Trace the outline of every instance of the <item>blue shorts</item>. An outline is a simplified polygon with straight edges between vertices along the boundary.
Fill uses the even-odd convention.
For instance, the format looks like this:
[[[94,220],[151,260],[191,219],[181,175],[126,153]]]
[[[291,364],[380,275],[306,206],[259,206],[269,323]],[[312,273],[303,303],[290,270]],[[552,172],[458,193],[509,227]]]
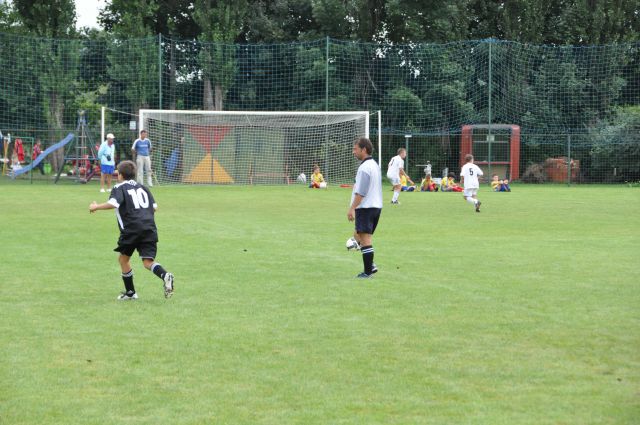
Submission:
[[[355,211],[355,229],[357,233],[373,234],[377,226],[381,212],[381,208],[357,208]]]
[[[114,170],[115,170],[115,166],[111,165],[101,165],[101,173],[104,174],[113,174]]]

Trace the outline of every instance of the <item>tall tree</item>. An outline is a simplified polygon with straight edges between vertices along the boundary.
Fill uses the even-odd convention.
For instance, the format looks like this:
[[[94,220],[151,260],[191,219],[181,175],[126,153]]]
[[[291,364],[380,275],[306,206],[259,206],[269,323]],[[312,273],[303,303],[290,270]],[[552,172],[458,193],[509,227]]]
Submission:
[[[109,49],[109,74],[113,83],[110,89],[111,95],[125,96],[128,101],[131,113],[137,113],[138,109],[157,106],[159,91],[159,69],[158,46],[153,28],[160,4],[155,0],[113,0],[98,17],[101,24],[110,29],[114,37]]]
[[[194,4],[193,18],[200,28],[198,39],[201,43],[201,50],[198,56],[198,61],[201,67],[203,83],[203,107],[207,110],[222,110],[227,92],[234,80],[237,70],[236,48],[234,44],[242,33],[244,20],[247,14],[248,4],[246,0],[196,0]]]
[[[47,122],[50,128],[56,131],[58,137],[65,126],[65,105],[71,102],[77,89],[77,80],[79,69],[79,60],[80,42],[76,39],[71,39],[75,34],[75,28],[76,16],[74,0],[14,0],[13,4],[25,28],[33,34],[40,36],[41,38],[31,40],[34,48],[34,58],[38,58],[38,62],[47,66],[37,66],[36,76]],[[54,167],[58,166],[63,154],[60,150],[53,158]]]

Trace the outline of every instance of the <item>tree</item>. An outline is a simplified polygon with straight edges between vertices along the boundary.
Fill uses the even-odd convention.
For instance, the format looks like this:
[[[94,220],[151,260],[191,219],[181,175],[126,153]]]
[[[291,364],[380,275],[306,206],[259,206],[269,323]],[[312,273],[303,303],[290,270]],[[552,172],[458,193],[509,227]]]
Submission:
[[[78,40],[69,38],[75,35],[75,25],[76,17],[74,0],[14,0],[13,4],[26,30],[43,38],[30,40],[33,46],[33,59],[37,58],[39,65],[34,64],[39,91],[47,123],[50,129],[55,130],[51,138],[59,137],[65,126],[65,105],[71,102],[77,89],[80,44]],[[60,166],[63,155],[62,148],[53,156],[52,165],[56,168]]]
[[[203,109],[208,110],[222,110],[227,92],[234,81],[237,70],[236,49],[235,43],[242,32],[243,21],[247,13],[248,3],[244,0],[226,0],[222,1],[208,0],[196,0],[194,4],[193,18],[200,28],[199,40],[201,49],[198,55],[198,62],[201,68],[203,84]]]

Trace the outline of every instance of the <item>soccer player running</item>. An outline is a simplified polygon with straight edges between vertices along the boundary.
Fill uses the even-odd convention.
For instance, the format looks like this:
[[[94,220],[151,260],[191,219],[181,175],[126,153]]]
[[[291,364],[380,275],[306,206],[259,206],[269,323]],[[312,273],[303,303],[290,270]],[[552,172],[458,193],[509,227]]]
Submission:
[[[460,175],[461,177],[461,183],[463,184],[464,188],[463,196],[465,200],[475,206],[475,211],[479,213],[480,211],[481,202],[477,198],[477,192],[479,188],[479,182],[478,177],[483,175],[482,171],[478,166],[473,163],[474,159],[472,154],[467,154],[465,157],[466,164],[462,167]]]
[[[397,151],[397,155],[390,160],[387,171],[387,177],[393,186],[393,197],[391,203],[397,205],[399,204],[398,200],[402,187],[400,179],[401,176],[405,176],[412,186],[415,184],[406,173],[404,170],[404,160],[406,157],[406,149],[400,147]]]
[[[353,145],[353,155],[362,162],[358,168],[351,198],[351,205],[346,216],[350,222],[355,220],[355,231],[354,235],[361,249],[365,271],[357,275],[358,278],[370,278],[378,270],[373,262],[374,256],[374,250],[372,244],[372,238],[378,222],[383,204],[382,195],[381,173],[379,165],[372,159],[373,146],[368,138],[359,138]]]
[[[90,213],[100,210],[116,209],[116,215],[120,231],[118,246],[113,250],[120,253],[119,259],[125,288],[125,292],[118,296],[117,300],[134,300],[138,298],[133,281],[133,271],[130,264],[130,258],[136,249],[145,267],[150,270],[164,282],[164,294],[167,299],[174,293],[174,275],[166,271],[159,263],[155,262],[158,238],[154,215],[157,206],[152,195],[148,189],[135,181],[136,165],[131,161],[123,161],[118,166],[118,182],[111,191],[109,199],[106,203],[99,204],[92,202],[89,207]]]

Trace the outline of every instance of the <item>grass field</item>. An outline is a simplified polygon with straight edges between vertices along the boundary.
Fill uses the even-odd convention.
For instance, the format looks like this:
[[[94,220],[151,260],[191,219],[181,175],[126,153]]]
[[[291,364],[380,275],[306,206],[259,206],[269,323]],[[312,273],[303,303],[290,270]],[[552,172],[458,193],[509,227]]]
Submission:
[[[113,211],[88,214],[89,201],[105,199],[95,185],[80,186],[18,183],[0,185],[2,228],[0,307],[0,424],[637,424],[640,416],[640,189],[617,186],[516,186],[511,194],[480,192],[484,210],[479,214],[457,194],[404,193],[399,207],[385,206],[374,241],[379,272],[371,281],[353,278],[362,268],[361,254],[347,252],[344,245],[353,227],[346,219],[350,189],[309,190],[299,187],[154,187],[160,238],[158,261],[177,276],[175,297],[165,301],[160,281],[134,258],[135,282],[141,299],[135,302],[116,302],[122,283],[114,247],[118,232]]]

